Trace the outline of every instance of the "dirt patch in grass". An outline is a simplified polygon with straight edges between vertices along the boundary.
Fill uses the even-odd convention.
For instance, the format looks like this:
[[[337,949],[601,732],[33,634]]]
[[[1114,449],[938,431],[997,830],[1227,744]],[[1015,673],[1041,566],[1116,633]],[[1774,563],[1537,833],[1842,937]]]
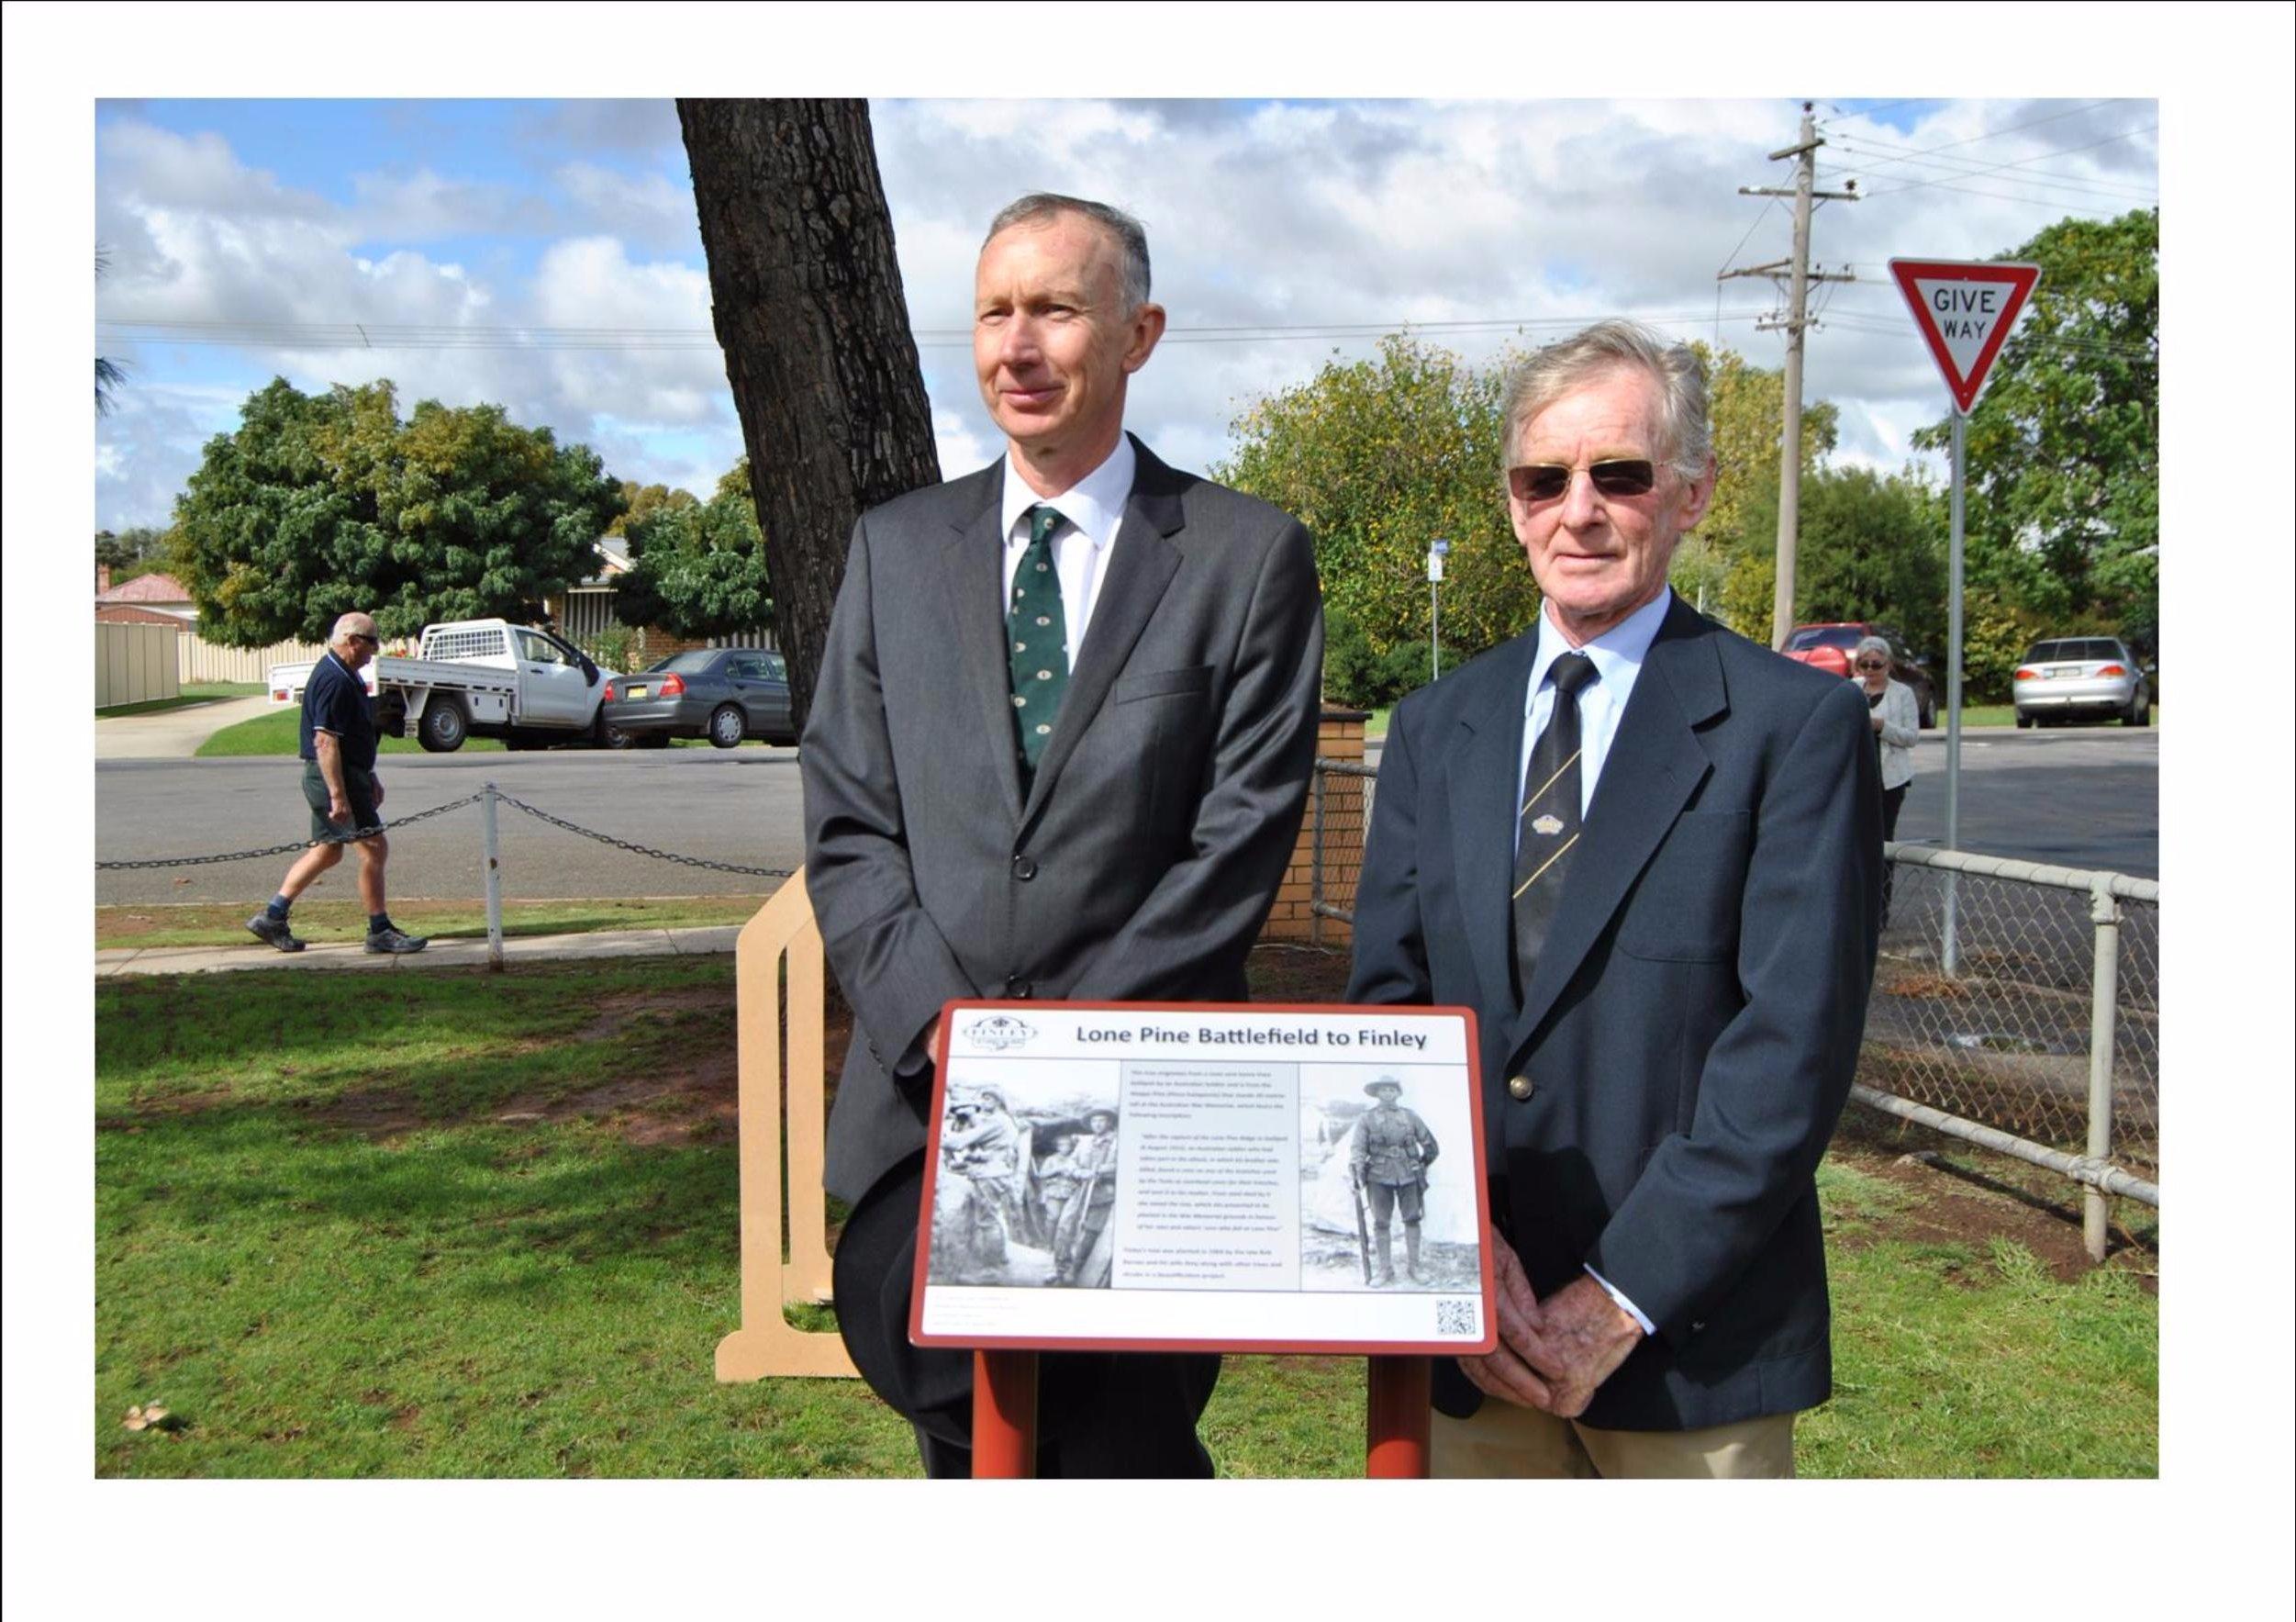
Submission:
[[[1967,1247],[1980,1253],[1996,1237],[2014,1242],[2031,1252],[2059,1281],[2073,1282],[2096,1268],[2085,1248],[2082,1191],[2069,1180],[1963,1145],[1921,1127],[1880,1116],[1852,1102],[1828,1150],[1830,1160],[1884,1181],[1909,1196],[1878,1230],[1833,1235],[1828,1242],[1854,1249],[1880,1240]],[[2131,1202],[2116,1202],[2105,1266],[2136,1277],[2147,1293],[2158,1293],[2157,1214]]]

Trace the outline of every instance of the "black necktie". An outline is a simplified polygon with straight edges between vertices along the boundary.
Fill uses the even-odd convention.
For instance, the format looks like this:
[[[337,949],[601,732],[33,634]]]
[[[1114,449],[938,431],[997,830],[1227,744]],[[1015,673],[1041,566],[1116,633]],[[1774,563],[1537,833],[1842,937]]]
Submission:
[[[1009,672],[1024,794],[1028,789],[1049,739],[1068,677],[1064,607],[1060,584],[1054,566],[1051,539],[1063,516],[1053,506],[1038,505],[1030,509],[1031,540],[1015,574],[1008,621]]]
[[[1555,659],[1547,676],[1555,690],[1552,715],[1533,748],[1521,793],[1511,909],[1518,1001],[1533,977],[1581,829],[1581,736],[1577,694],[1597,676],[1592,661],[1584,654],[1571,653]]]

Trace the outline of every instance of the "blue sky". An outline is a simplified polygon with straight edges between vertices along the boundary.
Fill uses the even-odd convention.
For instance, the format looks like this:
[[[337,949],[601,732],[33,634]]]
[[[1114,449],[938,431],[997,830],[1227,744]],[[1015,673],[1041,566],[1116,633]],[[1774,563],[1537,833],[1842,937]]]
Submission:
[[[1622,311],[1778,364],[1780,341],[1755,325],[1778,304],[1767,282],[1716,282],[1718,270],[1785,255],[1787,210],[1736,190],[1790,179],[1766,153],[1790,142],[1799,108],[1791,99],[1584,101],[1172,99],[1044,102],[875,100],[873,123],[945,472],[978,464],[997,449],[975,398],[966,347],[970,265],[983,223],[1009,197],[1037,186],[1107,197],[1144,218],[1175,336],[1135,383],[1132,422],[1171,458],[1200,468],[1230,451],[1229,422],[1256,397],[1302,382],[1330,356],[1367,352],[1371,331],[1332,337],[1318,327],[1427,325],[1476,359]],[[110,100],[95,104],[95,225],[112,263],[96,294],[97,347],[131,368],[120,411],[99,425],[95,493],[98,525],[162,524],[206,437],[234,426],[239,401],[277,374],[307,389],[390,376],[411,402],[499,400],[518,419],[595,446],[617,475],[707,491],[740,452],[740,431],[708,330],[707,276],[673,105],[668,100]],[[1822,101],[1822,185],[1857,173],[1875,201],[1820,212],[1814,254],[1857,269],[1861,284],[1825,294],[1832,325],[1811,342],[1809,392],[1842,406],[1843,459],[1891,468],[1907,461],[1911,431],[1941,414],[1934,380],[1881,267],[1893,252],[1983,258],[2068,213],[2109,216],[2158,198],[2157,103],[2101,95]],[[598,327],[692,335],[670,350],[570,337]],[[555,348],[516,347],[504,327],[550,329]]]

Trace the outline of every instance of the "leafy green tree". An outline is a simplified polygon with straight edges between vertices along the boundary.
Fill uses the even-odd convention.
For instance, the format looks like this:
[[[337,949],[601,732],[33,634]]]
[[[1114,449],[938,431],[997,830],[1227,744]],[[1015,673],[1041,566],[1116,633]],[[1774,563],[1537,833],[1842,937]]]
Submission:
[[[2157,613],[2158,483],[2158,211],[2138,209],[2110,222],[2068,218],[2001,257],[2039,263],[2043,274],[2025,317],[2007,342],[1967,429],[1966,531],[1969,593],[1996,598],[2052,635],[2071,632],[2076,619],[2125,632],[2149,647]],[[1916,444],[1942,450],[1950,441],[1951,418],[1916,434]]]
[[[1375,655],[1428,635],[1430,599],[1424,561],[1431,541],[1451,542],[1442,595],[1442,634],[1447,656],[1466,657],[1521,631],[1537,611],[1538,593],[1509,521],[1500,476],[1500,395],[1506,364],[1478,370],[1450,352],[1406,333],[1383,338],[1374,359],[1330,362],[1309,382],[1261,399],[1232,421],[1238,451],[1214,475],[1298,516],[1315,538],[1326,610],[1350,622]]]
[[[765,554],[752,497],[750,465],[744,456],[720,481],[709,502],[656,501],[625,528],[632,565],[617,582],[615,614],[630,626],[657,625],[685,637],[705,637],[730,634],[767,623],[774,611]]]
[[[1887,476],[1864,468],[1822,469],[1804,476],[1800,490],[1797,585],[1800,618],[1811,621],[1877,621],[1893,624],[1921,650],[1941,651],[1946,639],[1946,513],[1943,497],[1912,471]],[[1778,493],[1774,484],[1742,513],[1742,551],[1748,557],[1774,558]],[[1767,568],[1758,572],[1765,593],[1769,589]],[[1769,600],[1763,598],[1765,632]]]
[[[632,526],[644,521],[666,507],[698,508],[701,501],[689,491],[660,484],[643,485],[627,479],[619,482],[625,509],[606,532],[609,536],[623,537]]]
[[[550,430],[520,428],[494,404],[455,408],[424,400],[402,421],[390,381],[307,396],[278,378],[247,400],[238,431],[211,440],[177,505],[172,562],[200,610],[205,634],[228,644],[251,646],[292,637],[321,641],[337,615],[354,609],[373,612],[385,637],[411,635],[430,621],[486,617],[534,619],[544,598],[595,572],[597,538],[621,509],[621,492],[586,445],[558,446]]]

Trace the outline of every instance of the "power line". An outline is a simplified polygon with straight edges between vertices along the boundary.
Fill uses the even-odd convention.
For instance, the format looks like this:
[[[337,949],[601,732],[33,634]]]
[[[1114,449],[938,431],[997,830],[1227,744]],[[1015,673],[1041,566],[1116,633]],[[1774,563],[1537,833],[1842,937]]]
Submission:
[[[2156,123],[2125,131],[2078,147],[2060,150],[2048,155],[2054,156],[2091,150],[2158,130]],[[1891,195],[1899,192],[1941,185],[1943,181],[1931,180],[1888,187],[1867,195],[1873,196]],[[2015,163],[2001,163],[1974,172],[1967,178],[1975,178],[2015,167]],[[2026,177],[2011,175],[2004,177],[2013,181]]]
[[[2143,201],[2157,201],[2158,188],[2091,184],[2067,178],[2052,178],[2043,173],[2020,173],[2008,177],[2024,185]],[[1911,162],[1943,171],[1946,178],[1969,178],[2024,165],[2002,165],[1989,167],[1971,167],[1952,160],[1908,157],[1883,160],[1886,166]],[[1835,151],[1852,156],[1874,156],[1868,149],[1852,141],[1838,142]]]
[[[1945,151],[2051,123],[2118,102],[2135,98],[2115,97],[2085,104],[2021,123],[2000,128],[1931,147],[1899,149],[1914,156]],[[1884,142],[1873,138],[1858,137],[1872,144],[1894,147],[1896,143]]]
[[[120,317],[100,319],[96,324],[106,342],[295,350],[699,352],[718,350],[718,341],[708,329],[450,326],[397,323],[242,321],[202,319],[146,319]],[[1177,343],[1241,343],[1373,338],[1401,331],[1459,336],[1517,330],[1577,330],[1592,318],[1574,316],[1366,322],[1271,323],[1251,326],[1172,327],[1164,341]],[[1767,312],[1749,309],[1725,312],[1662,312],[1638,317],[1652,325],[1677,327],[1718,320],[1752,321]],[[915,329],[912,335],[921,348],[970,348],[970,329]]]

